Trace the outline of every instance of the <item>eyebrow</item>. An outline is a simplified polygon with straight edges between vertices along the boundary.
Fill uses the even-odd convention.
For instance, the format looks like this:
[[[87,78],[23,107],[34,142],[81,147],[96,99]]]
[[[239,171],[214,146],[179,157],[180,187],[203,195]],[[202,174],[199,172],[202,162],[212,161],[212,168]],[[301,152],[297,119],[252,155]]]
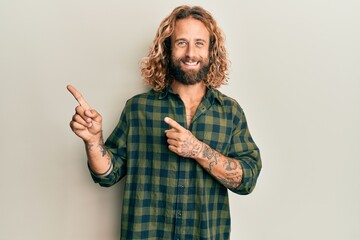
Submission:
[[[176,38],[174,42],[183,41],[188,41],[188,39],[184,38],[177,38],[177,40]],[[208,42],[204,39],[200,38],[196,38],[195,41],[199,41],[207,43]]]

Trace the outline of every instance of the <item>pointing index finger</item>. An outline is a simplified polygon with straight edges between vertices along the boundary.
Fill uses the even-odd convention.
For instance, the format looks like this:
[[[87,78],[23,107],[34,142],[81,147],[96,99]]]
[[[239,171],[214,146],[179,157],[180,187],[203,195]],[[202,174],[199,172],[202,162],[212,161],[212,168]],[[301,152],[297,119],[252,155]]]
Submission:
[[[173,128],[179,131],[183,130],[185,128],[183,127],[178,123],[174,120],[169,117],[165,117],[164,121],[168,124]]]
[[[68,91],[72,94],[79,104],[86,110],[90,110],[91,108],[90,106],[80,93],[80,92],[77,91],[72,85],[68,85],[67,87]]]

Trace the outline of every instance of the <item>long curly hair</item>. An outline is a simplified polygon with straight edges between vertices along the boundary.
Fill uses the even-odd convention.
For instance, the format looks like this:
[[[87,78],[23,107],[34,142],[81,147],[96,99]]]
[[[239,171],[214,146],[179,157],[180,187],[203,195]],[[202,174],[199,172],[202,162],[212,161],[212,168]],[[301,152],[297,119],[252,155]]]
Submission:
[[[224,84],[226,84],[228,80],[228,66],[227,53],[224,44],[224,38],[223,33],[210,13],[201,7],[197,6],[192,7],[184,5],[176,8],[172,11],[172,13],[161,22],[151,47],[150,47],[148,56],[142,59],[141,64],[141,74],[145,82],[156,91],[162,92],[172,81],[168,66],[169,66],[171,59],[171,45],[170,38],[174,30],[176,21],[181,19],[185,19],[191,17],[200,21],[205,25],[210,34],[209,59],[209,70],[204,81],[209,88],[217,88]]]

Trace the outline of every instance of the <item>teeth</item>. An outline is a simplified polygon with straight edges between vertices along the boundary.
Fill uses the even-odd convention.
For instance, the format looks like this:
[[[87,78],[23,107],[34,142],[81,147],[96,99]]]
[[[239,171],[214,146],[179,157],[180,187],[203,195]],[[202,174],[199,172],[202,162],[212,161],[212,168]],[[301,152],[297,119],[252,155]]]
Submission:
[[[185,62],[186,65],[193,66],[197,65],[197,62]]]

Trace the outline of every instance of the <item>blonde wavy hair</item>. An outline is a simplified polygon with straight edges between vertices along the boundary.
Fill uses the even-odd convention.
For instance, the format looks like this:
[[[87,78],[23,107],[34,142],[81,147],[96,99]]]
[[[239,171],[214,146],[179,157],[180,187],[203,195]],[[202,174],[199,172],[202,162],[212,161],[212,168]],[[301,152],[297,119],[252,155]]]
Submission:
[[[217,88],[224,84],[226,84],[228,80],[228,63],[226,50],[224,44],[224,38],[223,33],[210,13],[201,7],[197,6],[192,7],[184,5],[176,8],[172,11],[172,13],[161,22],[151,47],[150,47],[148,56],[142,59],[141,64],[141,74],[145,82],[156,91],[162,92],[170,83],[172,81],[168,66],[169,66],[171,58],[171,49],[170,38],[174,30],[176,21],[182,19],[190,18],[191,17],[200,21],[206,26],[210,34],[209,61],[209,70],[204,81],[209,88]]]

